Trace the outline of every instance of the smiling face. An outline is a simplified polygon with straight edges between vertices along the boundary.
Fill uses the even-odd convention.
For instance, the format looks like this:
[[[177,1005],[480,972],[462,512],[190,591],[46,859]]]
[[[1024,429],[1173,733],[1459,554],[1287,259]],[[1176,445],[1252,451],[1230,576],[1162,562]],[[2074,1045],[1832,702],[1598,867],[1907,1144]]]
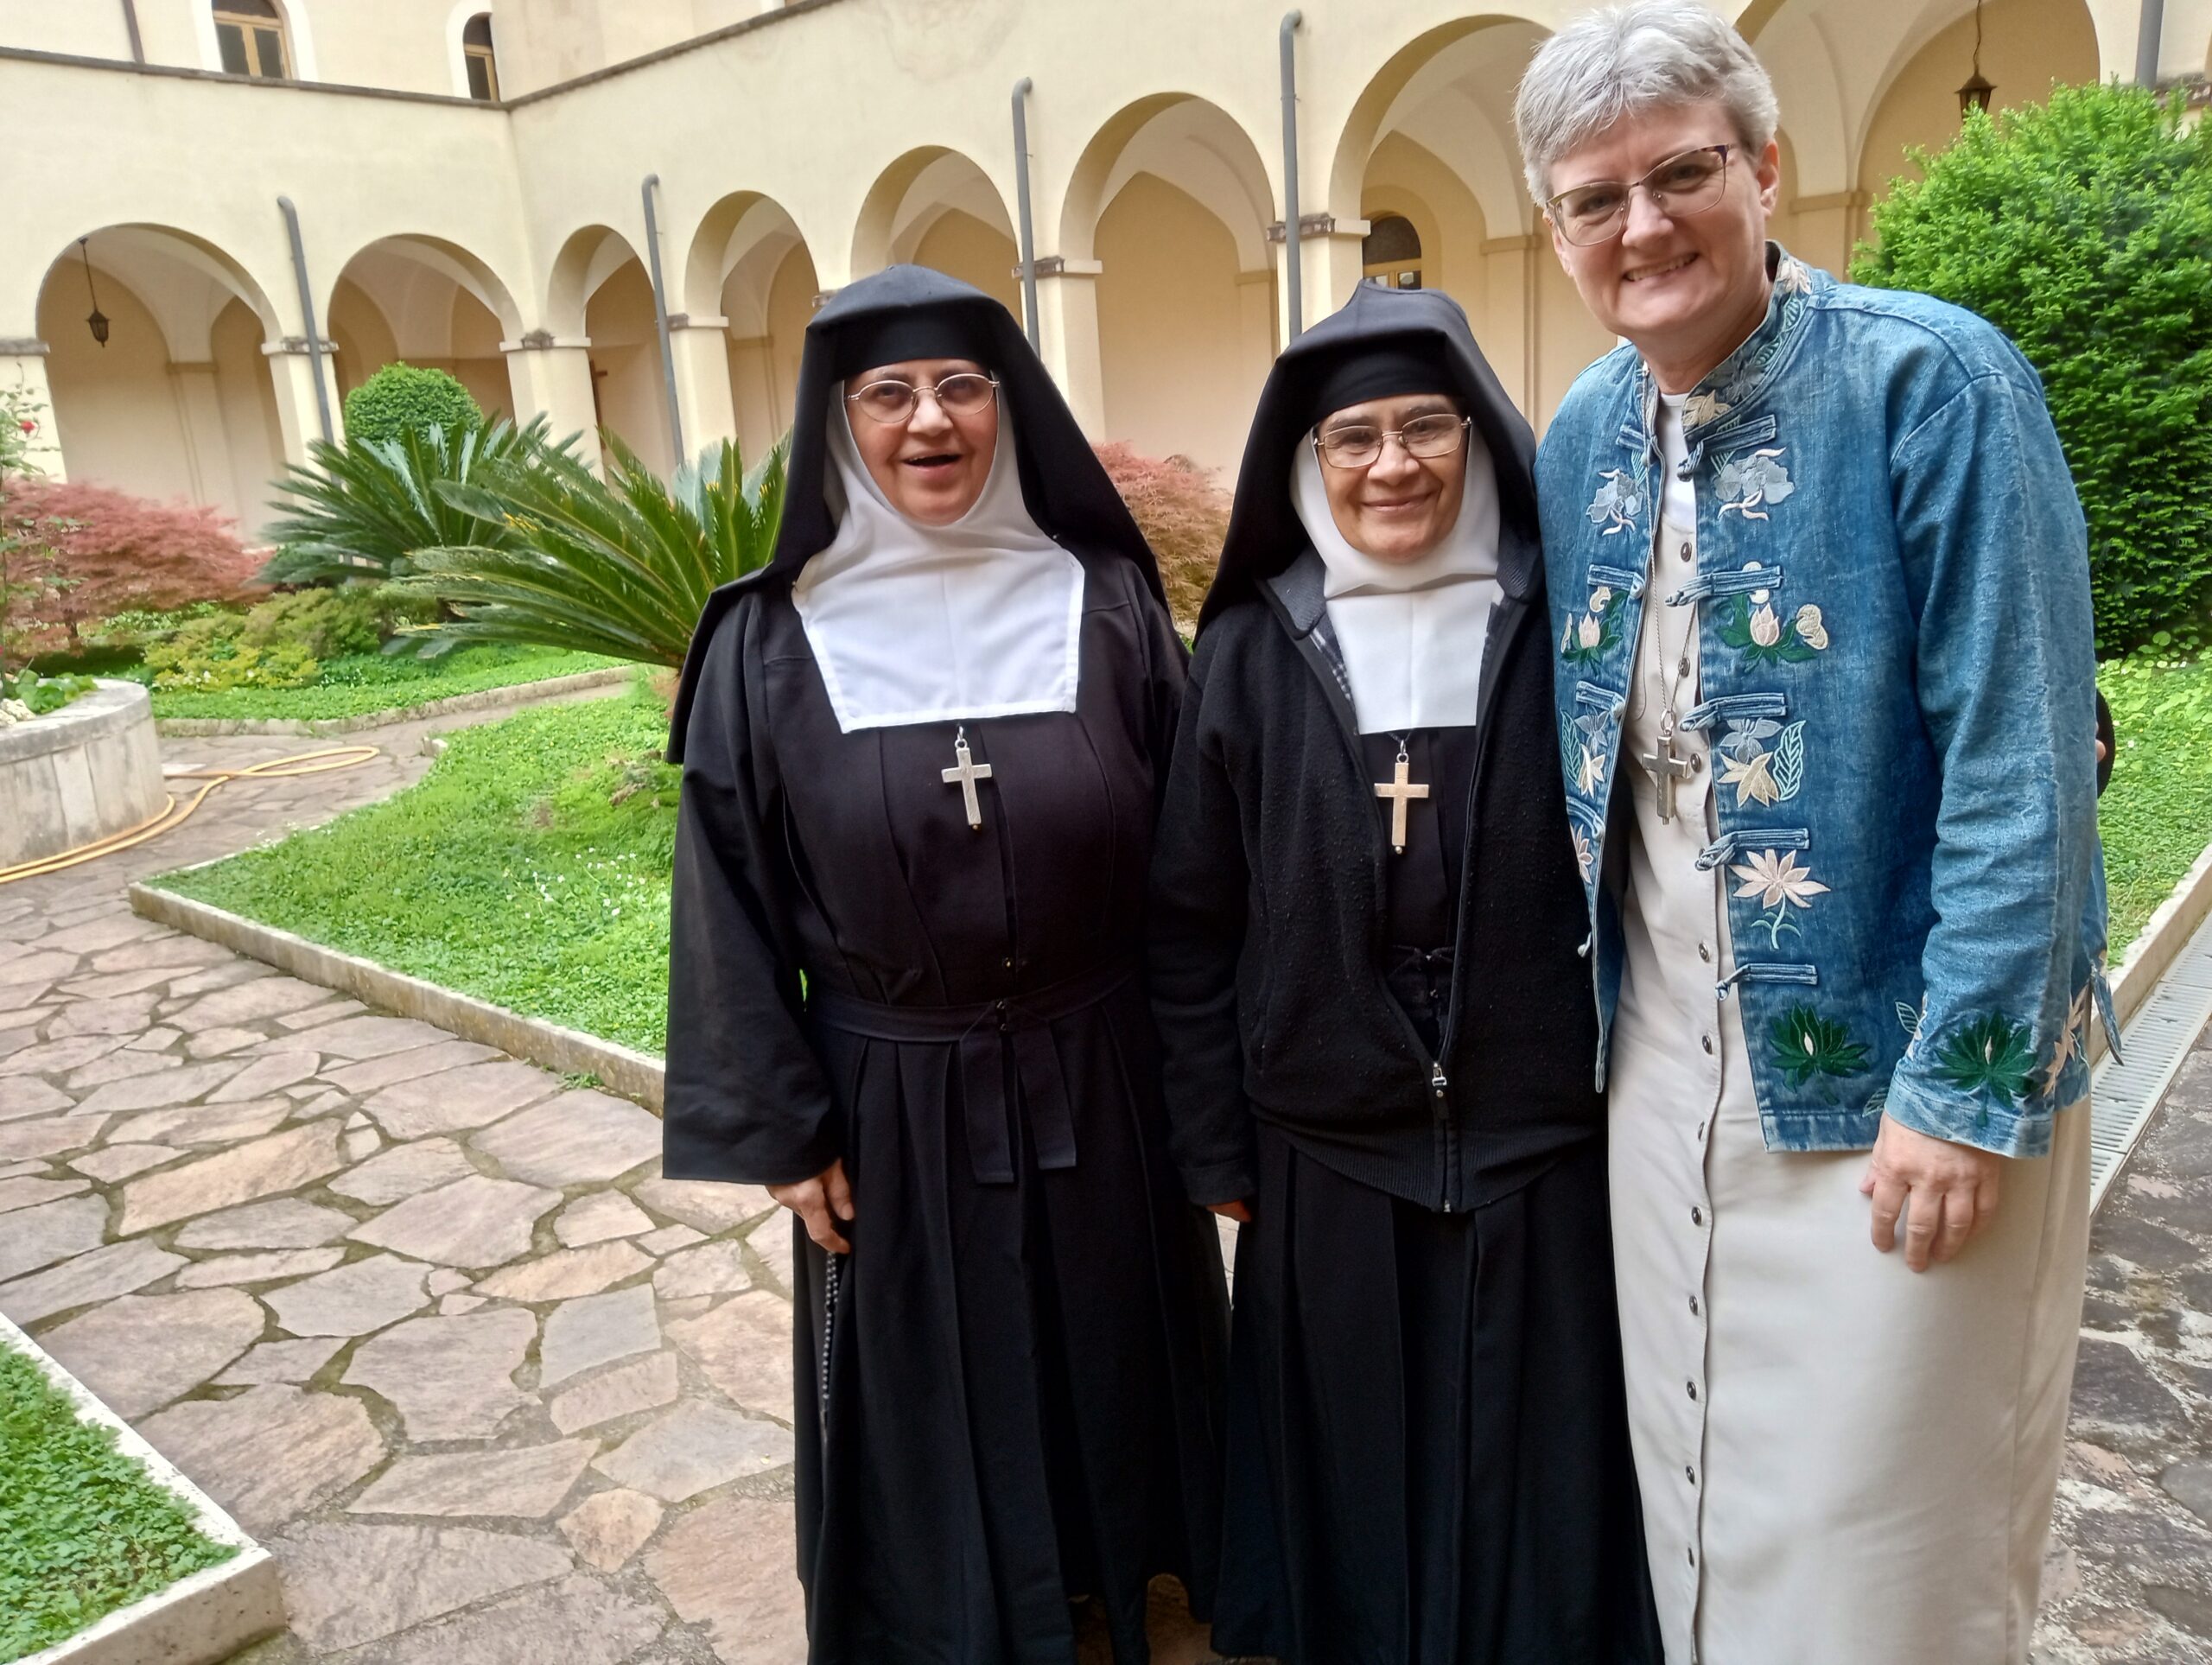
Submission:
[[[1731,145],[1721,194],[1712,207],[1675,219],[1655,206],[1645,190],[1632,191],[1626,225],[1618,236],[1585,247],[1568,242],[1548,214],[1556,252],[1597,321],[1637,347],[1668,393],[1688,391],[1747,338],[1766,315],[1769,285],[1765,260],[1767,222],[1776,206],[1779,183],[1779,148],[1770,141],[1761,153],[1748,152],[1719,104],[1703,103],[1631,116],[1554,163],[1548,183],[1554,194],[1598,181],[1638,181],[1662,162],[1706,145]]]
[[[1332,518],[1339,532],[1357,550],[1393,564],[1412,562],[1433,551],[1456,526],[1465,493],[1467,461],[1464,427],[1453,448],[1441,456],[1415,457],[1396,436],[1383,440],[1379,455],[1365,466],[1339,467],[1330,460],[1325,448],[1330,438],[1357,429],[1393,435],[1422,416],[1459,417],[1462,413],[1457,400],[1441,393],[1399,396],[1346,407],[1328,416],[1316,429],[1324,444],[1320,470]]]
[[[890,505],[915,523],[944,527],[960,520],[977,503],[988,477],[999,432],[999,412],[995,397],[969,414],[950,410],[925,390],[905,421],[884,423],[864,413],[864,406],[849,404],[850,429],[864,466]],[[988,374],[982,365],[970,359],[939,359],[908,361],[874,367],[849,378],[842,390],[848,396],[879,381],[903,382],[919,391],[932,388],[950,376]]]

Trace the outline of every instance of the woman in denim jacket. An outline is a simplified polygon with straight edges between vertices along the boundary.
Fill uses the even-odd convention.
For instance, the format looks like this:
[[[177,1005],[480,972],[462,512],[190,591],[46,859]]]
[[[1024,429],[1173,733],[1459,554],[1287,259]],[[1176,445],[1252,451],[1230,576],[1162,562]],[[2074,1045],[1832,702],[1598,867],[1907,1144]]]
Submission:
[[[1682,0],[1646,0],[1578,18],[1536,54],[1516,111],[1529,184],[1586,305],[1627,342],[1580,378],[1542,442],[1539,474],[1570,819],[1591,911],[1587,954],[1609,1089],[1612,1208],[1633,1439],[1668,1659],[1716,1665],[2023,1661],[2063,1433],[2087,1251],[2088,1014],[2101,987],[2104,906],[2094,823],[2094,670],[2085,526],[2034,370],[1993,327],[1932,298],[1841,285],[1765,239],[1779,182],[1776,101],[1764,68],[1726,22]]]

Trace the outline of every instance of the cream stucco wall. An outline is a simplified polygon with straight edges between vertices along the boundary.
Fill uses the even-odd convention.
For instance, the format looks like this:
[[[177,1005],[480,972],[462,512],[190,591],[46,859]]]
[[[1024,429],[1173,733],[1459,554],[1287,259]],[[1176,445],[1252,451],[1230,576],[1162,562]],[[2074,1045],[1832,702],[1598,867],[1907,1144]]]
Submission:
[[[897,257],[935,263],[1018,305],[1009,91],[1026,76],[1043,351],[1092,432],[1231,467],[1268,359],[1287,329],[1275,0],[1128,0],[1094,7],[1013,0],[805,0],[785,11],[750,0],[502,0],[492,6],[506,105],[454,100],[457,0],[286,0],[302,73],[395,89],[388,94],[57,63],[10,50],[120,56],[119,6],[19,0],[0,13],[0,105],[52,163],[13,173],[0,194],[0,374],[50,379],[68,466],[144,490],[188,489],[257,515],[253,471],[319,431],[297,282],[276,198],[298,205],[315,317],[338,346],[333,397],[394,354],[454,368],[486,405],[549,413],[560,433],[605,422],[657,467],[672,461],[639,187],[653,174],[688,448],[735,433],[756,455],[785,420],[804,327],[818,296]],[[1311,0],[1297,37],[1305,322],[1332,310],[1359,277],[1368,217],[1402,213],[1421,231],[1424,280],[1459,297],[1512,393],[1540,423],[1582,366],[1611,343],[1583,314],[1528,203],[1510,136],[1510,93],[1531,49],[1580,0],[1519,0],[1510,12],[1468,12],[1441,0]],[[1963,0],[1756,0],[1732,10],[1777,77],[1789,146],[1781,229],[1812,258],[1838,264],[1904,145],[1954,131]],[[1989,0],[1984,65],[2004,99],[2132,67],[2134,0]],[[115,314],[118,338],[96,363],[73,344],[66,257],[84,235],[147,315]],[[149,60],[196,71],[213,41],[205,0],[137,0]],[[2212,34],[2212,0],[2174,0],[2166,58],[2194,66]],[[177,397],[174,366],[212,362],[213,391]]]

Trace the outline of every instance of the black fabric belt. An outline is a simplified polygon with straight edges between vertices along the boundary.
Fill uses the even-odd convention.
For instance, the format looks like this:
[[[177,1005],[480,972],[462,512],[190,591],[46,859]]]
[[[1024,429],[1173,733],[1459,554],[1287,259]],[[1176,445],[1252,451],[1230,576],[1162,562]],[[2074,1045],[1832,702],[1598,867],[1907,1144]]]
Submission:
[[[1077,1165],[1067,1084],[1048,1026],[1102,1003],[1128,983],[1139,969],[1135,956],[1127,956],[1052,985],[1004,999],[950,1006],[889,1005],[828,989],[809,991],[808,1014],[825,1026],[849,1034],[893,1041],[951,1045],[958,1051],[971,1167],[979,1184],[1013,1184],[1014,1178],[1004,1062],[1010,1049],[1041,1170],[1067,1169]]]

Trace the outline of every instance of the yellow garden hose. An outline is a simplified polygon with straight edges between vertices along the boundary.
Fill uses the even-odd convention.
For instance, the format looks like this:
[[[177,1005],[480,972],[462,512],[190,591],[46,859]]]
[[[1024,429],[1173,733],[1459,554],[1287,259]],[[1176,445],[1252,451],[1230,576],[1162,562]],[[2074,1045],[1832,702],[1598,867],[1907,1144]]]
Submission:
[[[168,779],[197,779],[206,783],[181,804],[175,797],[166,797],[163,810],[139,826],[112,834],[74,849],[0,869],[0,886],[59,871],[146,842],[181,825],[218,786],[237,779],[297,777],[359,766],[380,755],[380,747],[359,745],[308,752],[234,769],[180,771],[164,776]]]

